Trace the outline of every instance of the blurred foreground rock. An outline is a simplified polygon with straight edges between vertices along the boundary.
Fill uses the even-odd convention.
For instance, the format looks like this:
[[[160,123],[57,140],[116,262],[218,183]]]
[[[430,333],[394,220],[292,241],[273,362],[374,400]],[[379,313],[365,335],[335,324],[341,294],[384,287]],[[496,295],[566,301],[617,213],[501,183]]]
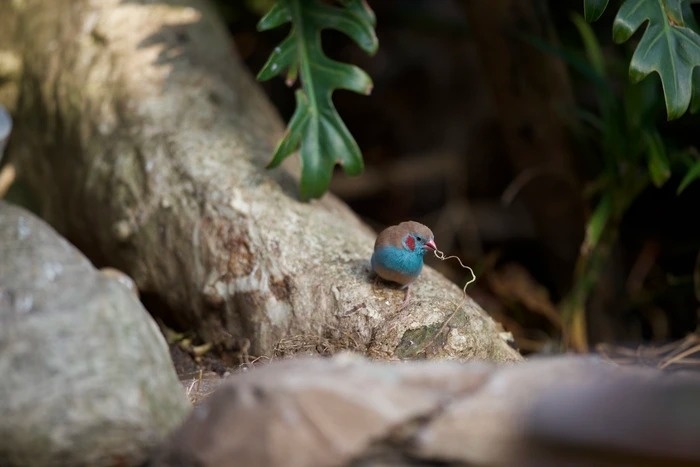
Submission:
[[[199,407],[152,460],[151,466],[268,466],[508,465],[512,466],[611,465],[697,465],[700,461],[700,378],[697,374],[665,373],[648,368],[622,367],[594,357],[560,357],[499,366],[485,363],[430,362],[380,363],[342,354],[331,359],[302,359],[280,362],[235,374]]]
[[[127,287],[99,272],[73,247],[42,221],[23,210],[0,201],[0,466],[46,466],[63,465],[76,466],[135,465],[143,460],[148,450],[181,422],[190,409],[169,358],[167,346],[156,325]]]

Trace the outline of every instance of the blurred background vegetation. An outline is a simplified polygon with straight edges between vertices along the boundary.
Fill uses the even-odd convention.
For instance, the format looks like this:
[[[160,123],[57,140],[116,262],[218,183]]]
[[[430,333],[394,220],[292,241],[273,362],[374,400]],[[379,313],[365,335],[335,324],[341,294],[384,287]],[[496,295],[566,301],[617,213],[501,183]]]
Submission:
[[[584,22],[582,0],[373,0],[368,3],[376,14],[379,51],[371,58],[340,32],[324,31],[323,50],[334,59],[355,64],[370,74],[375,86],[369,97],[343,91],[334,93],[334,104],[363,152],[365,173],[351,178],[338,169],[330,190],[349,204],[366,222],[377,229],[411,218],[432,227],[439,247],[448,254],[456,254],[475,268],[478,279],[467,292],[510,331],[522,353],[588,350],[601,343],[628,345],[673,341],[695,331],[698,323],[700,227],[697,221],[700,184],[682,184],[698,160],[697,139],[698,117],[691,114],[667,122],[661,85],[655,74],[635,85],[628,82],[628,63],[641,34],[620,45],[612,43],[611,24],[618,7],[608,9],[597,23]],[[216,1],[234,37],[234,47],[255,75],[288,31],[287,27],[261,33],[255,29],[260,18],[274,4],[273,0]],[[295,109],[294,94],[279,77],[260,84],[287,122]],[[427,262],[461,285],[470,277],[457,265],[428,258]]]

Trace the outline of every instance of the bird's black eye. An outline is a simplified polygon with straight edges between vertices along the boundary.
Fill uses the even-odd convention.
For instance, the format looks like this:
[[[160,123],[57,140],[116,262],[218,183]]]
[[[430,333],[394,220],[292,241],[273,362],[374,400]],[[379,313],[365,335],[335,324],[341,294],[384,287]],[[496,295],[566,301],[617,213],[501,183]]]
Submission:
[[[416,239],[418,242],[422,242],[423,240],[420,236],[416,236]]]

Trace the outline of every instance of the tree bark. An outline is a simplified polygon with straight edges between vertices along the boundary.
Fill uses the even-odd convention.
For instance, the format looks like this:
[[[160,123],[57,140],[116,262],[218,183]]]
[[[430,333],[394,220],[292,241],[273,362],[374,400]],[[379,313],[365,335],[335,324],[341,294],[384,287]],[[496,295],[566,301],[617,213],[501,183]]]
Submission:
[[[101,266],[114,266],[133,277],[141,292],[166,306],[174,322],[197,331],[201,338],[226,349],[249,340],[251,355],[268,355],[306,350],[353,348],[376,357],[473,357],[515,361],[521,356],[509,347],[499,326],[453,284],[428,267],[412,289],[412,306],[397,313],[404,292],[369,280],[368,264],[375,235],[342,203],[330,194],[309,204],[297,200],[297,178],[289,167],[271,171],[264,169],[283,130],[278,116],[231,48],[231,40],[214,11],[204,1],[30,0],[0,4],[0,30],[7,17],[17,16],[13,45],[24,64],[11,157],[42,203],[42,215]]]

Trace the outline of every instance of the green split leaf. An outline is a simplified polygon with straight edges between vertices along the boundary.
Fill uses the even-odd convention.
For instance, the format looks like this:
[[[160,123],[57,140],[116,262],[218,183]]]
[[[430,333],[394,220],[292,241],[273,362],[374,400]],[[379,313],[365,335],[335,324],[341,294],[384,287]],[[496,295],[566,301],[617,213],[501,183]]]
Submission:
[[[621,43],[627,41],[644,22],[648,23],[630,63],[630,79],[634,82],[638,82],[653,72],[658,73],[664,91],[668,120],[680,117],[685,113],[693,99],[694,108],[700,107],[698,94],[700,90],[700,79],[693,79],[693,69],[700,64],[700,36],[696,31],[697,26],[688,0],[625,0],[617,14],[613,26],[613,37],[616,42]]]
[[[332,4],[318,0],[277,0],[274,6],[259,22],[258,29],[264,31],[291,22],[291,29],[288,36],[276,47],[258,75],[258,80],[265,81],[286,72],[286,83],[291,86],[299,76],[302,87],[296,91],[296,109],[268,167],[278,166],[284,159],[300,148],[302,167],[300,194],[303,199],[320,197],[327,191],[335,164],[341,164],[347,174],[356,175],[363,171],[363,162],[360,149],[339,115],[332,101],[332,94],[337,89],[349,90],[362,94],[370,94],[372,87],[372,82],[368,75],[358,67],[333,60],[326,56],[321,46],[321,30],[326,29],[336,29],[349,37],[370,55],[376,53],[378,42],[374,31],[375,15],[363,0],[343,0]]]

